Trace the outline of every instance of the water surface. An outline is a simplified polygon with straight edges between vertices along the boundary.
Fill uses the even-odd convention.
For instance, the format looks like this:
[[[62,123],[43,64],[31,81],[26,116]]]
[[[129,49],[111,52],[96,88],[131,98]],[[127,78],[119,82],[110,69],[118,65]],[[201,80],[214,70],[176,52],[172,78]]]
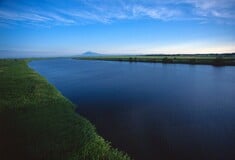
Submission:
[[[122,62],[100,61],[93,61],[66,59],[56,59],[52,60],[30,61],[29,66],[37,71],[60,90],[62,94],[68,98],[78,106],[77,112],[91,121],[96,127],[99,134],[112,143],[112,145],[126,152],[132,157],[137,160],[162,160],[166,159],[189,160],[208,160],[212,159],[225,160],[233,160],[235,157],[235,67],[216,67],[208,65],[164,64],[156,63],[136,63]]]

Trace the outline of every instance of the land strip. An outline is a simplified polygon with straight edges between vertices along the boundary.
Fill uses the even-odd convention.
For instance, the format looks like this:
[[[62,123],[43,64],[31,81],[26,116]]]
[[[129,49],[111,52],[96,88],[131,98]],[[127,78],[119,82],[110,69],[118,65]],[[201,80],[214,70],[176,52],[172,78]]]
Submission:
[[[92,60],[100,60],[115,61],[119,61],[138,62],[142,62],[161,63],[172,63],[191,64],[204,64],[218,66],[234,66],[235,64],[235,54],[197,54],[187,55],[180,54],[176,55],[132,55],[112,56],[93,56],[85,57],[87,56],[76,57],[73,59]]]
[[[3,160],[15,159],[34,160],[45,159],[52,160],[66,159],[87,160],[126,160],[130,159],[127,155],[111,147],[110,143],[106,141],[96,133],[95,127],[87,120],[83,117],[75,113],[75,105],[61,95],[59,91],[38,74],[27,66],[28,60],[10,59],[12,60],[2,59],[0,62],[0,159]]]

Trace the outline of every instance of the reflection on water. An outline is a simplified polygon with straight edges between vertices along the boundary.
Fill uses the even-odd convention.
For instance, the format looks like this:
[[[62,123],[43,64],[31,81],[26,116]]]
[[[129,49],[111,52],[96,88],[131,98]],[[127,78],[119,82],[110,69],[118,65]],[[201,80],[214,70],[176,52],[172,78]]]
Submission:
[[[159,159],[200,160],[220,159],[233,160],[235,155],[235,67],[217,67],[202,65],[164,64],[97,61],[84,61],[68,59],[58,59],[54,60],[43,60],[30,62],[30,66],[45,77],[61,91],[63,95],[67,97],[78,106],[77,112],[90,120],[96,127],[99,134],[112,143],[112,145],[126,152],[135,159],[140,160],[146,159],[151,160]]]

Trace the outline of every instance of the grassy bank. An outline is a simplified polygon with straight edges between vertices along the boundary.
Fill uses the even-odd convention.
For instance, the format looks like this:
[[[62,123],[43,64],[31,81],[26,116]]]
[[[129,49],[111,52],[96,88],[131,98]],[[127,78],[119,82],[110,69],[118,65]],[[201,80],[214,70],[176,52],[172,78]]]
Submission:
[[[97,135],[94,126],[88,121],[74,112],[74,105],[60,94],[57,90],[44,79],[28,67],[26,60],[0,60],[0,160],[19,159],[28,159],[32,160],[43,159],[55,160],[64,159],[101,160],[118,160],[129,159],[129,157],[113,148],[101,137]]]
[[[74,59],[93,60],[99,60],[118,61],[138,62],[166,63],[174,63],[193,64],[206,64],[218,66],[233,65],[231,66],[235,65],[235,54],[209,54],[202,55],[200,54],[194,54],[192,55],[137,55],[129,56],[131,55],[117,56],[99,56],[81,57],[77,57]]]

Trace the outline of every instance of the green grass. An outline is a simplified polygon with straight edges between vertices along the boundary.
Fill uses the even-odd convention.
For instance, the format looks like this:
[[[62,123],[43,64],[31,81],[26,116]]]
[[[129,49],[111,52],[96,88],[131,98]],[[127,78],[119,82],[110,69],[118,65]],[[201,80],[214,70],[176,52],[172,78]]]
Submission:
[[[235,54],[223,54],[219,55],[215,54],[207,54],[203,55],[197,54],[193,54],[195,55],[137,55],[129,56],[131,55],[113,56],[99,56],[81,57],[77,57],[74,59],[93,60],[99,60],[118,61],[138,62],[143,62],[162,63],[175,63],[194,64],[206,64],[218,66],[235,65]]]
[[[75,106],[68,100],[64,97],[51,85],[43,78],[27,66],[27,60],[0,60],[0,160],[19,159],[28,159],[32,160],[43,159],[54,160],[67,159],[76,160],[125,160],[130,159],[127,155],[111,147],[110,144],[97,134],[94,126],[87,120],[74,112]]]

